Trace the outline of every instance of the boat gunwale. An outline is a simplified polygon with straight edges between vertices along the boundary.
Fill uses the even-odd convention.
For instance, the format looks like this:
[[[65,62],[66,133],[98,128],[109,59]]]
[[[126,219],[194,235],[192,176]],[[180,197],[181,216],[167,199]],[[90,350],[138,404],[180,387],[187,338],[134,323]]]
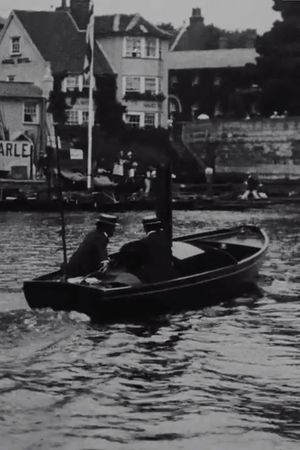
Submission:
[[[269,240],[265,231],[255,226],[244,225],[233,228],[221,230],[214,234],[213,231],[205,233],[205,237],[229,234],[234,235],[234,231],[243,228],[247,228],[257,232],[263,238],[262,247],[257,249],[257,251],[248,257],[241,260],[236,263],[223,267],[199,273],[197,273],[155,283],[150,283],[134,286],[123,286],[111,287],[73,284],[56,280],[42,279],[48,275],[32,280],[24,282],[24,287],[34,284],[44,286],[48,284],[49,288],[56,286],[72,289],[74,287],[92,292],[97,292],[103,302],[131,297],[132,295],[139,296],[151,295],[168,291],[172,291],[178,289],[185,289],[191,286],[195,286],[198,284],[206,284],[230,276],[237,275],[242,272],[250,269],[257,264],[262,255],[266,252],[269,244]],[[191,234],[191,235],[175,238],[174,240],[184,240],[190,237],[197,239],[197,234]],[[199,233],[198,235],[202,237],[204,233]],[[254,261],[249,265],[250,260]],[[53,273],[59,273],[59,271]]]

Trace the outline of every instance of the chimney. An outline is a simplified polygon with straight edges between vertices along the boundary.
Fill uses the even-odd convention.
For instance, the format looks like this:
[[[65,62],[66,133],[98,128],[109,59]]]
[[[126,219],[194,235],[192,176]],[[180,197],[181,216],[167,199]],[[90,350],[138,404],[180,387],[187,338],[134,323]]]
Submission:
[[[220,36],[219,39],[219,49],[227,49],[228,47],[228,38],[225,36]]]
[[[192,11],[192,16],[190,18],[190,25],[195,24],[193,23],[198,22],[203,23],[203,19],[204,20],[201,14],[201,9],[199,8],[193,8]]]
[[[68,9],[67,5],[67,1],[65,0],[61,0],[61,6],[57,7],[56,10],[57,11],[67,11]]]
[[[89,6],[90,0],[70,0],[70,11],[72,16],[77,24],[78,28],[81,30],[85,30],[87,27],[88,22],[89,18]]]

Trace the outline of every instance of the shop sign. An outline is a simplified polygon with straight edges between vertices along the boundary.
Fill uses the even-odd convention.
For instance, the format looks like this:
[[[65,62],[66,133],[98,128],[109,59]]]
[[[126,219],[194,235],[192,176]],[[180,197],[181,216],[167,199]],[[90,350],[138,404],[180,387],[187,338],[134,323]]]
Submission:
[[[157,110],[157,103],[153,102],[144,102],[144,104],[143,104],[145,108],[149,109],[153,109]]]
[[[83,150],[80,149],[70,148],[70,159],[73,160],[82,160],[83,158]]]
[[[29,167],[31,163],[31,158],[33,147],[32,143],[25,141],[0,141],[0,170],[9,170],[13,166],[21,166],[21,165]]]

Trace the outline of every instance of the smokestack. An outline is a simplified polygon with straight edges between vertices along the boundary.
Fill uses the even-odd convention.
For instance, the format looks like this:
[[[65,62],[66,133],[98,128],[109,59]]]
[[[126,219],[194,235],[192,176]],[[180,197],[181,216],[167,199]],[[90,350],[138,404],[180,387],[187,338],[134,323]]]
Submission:
[[[65,0],[61,0],[61,6],[58,6],[56,9],[56,11],[67,11],[68,9],[67,5],[67,1]]]
[[[190,18],[190,23],[191,25],[196,22],[198,22],[203,23],[203,19],[204,20],[201,14],[201,9],[199,8],[193,8],[192,11],[192,16]]]

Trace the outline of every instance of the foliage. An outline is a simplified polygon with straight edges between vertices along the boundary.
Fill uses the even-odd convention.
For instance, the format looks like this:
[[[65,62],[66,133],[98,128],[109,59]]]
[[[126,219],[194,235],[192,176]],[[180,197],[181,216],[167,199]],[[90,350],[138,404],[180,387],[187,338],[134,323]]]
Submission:
[[[260,56],[257,60],[257,64],[259,77],[259,83],[262,88],[262,92],[260,102],[260,109],[263,115],[269,115],[275,110],[282,114],[285,111],[292,115],[300,115],[300,89],[299,85],[300,69],[300,31],[299,27],[300,13],[300,4],[295,2],[284,2],[280,0],[274,0],[274,9],[281,11],[283,20],[275,22],[272,29],[257,39],[256,49]]]
[[[100,124],[103,129],[104,130],[110,133],[117,133],[124,128],[124,123],[122,119],[124,113],[126,109],[123,105],[116,101],[116,81],[114,77],[108,76],[96,77],[96,90],[94,98],[96,106],[95,122]]]
[[[159,24],[158,23],[157,27],[173,36],[177,34],[178,30],[175,28],[171,22],[166,23],[164,22],[163,22]]]
[[[66,100],[66,94],[61,91],[61,84],[63,79],[65,75],[61,73],[61,75],[55,77],[54,80],[53,90],[50,93],[49,97],[49,101],[48,112],[52,114],[54,122],[60,123],[64,123],[66,119],[66,107],[67,109]]]

